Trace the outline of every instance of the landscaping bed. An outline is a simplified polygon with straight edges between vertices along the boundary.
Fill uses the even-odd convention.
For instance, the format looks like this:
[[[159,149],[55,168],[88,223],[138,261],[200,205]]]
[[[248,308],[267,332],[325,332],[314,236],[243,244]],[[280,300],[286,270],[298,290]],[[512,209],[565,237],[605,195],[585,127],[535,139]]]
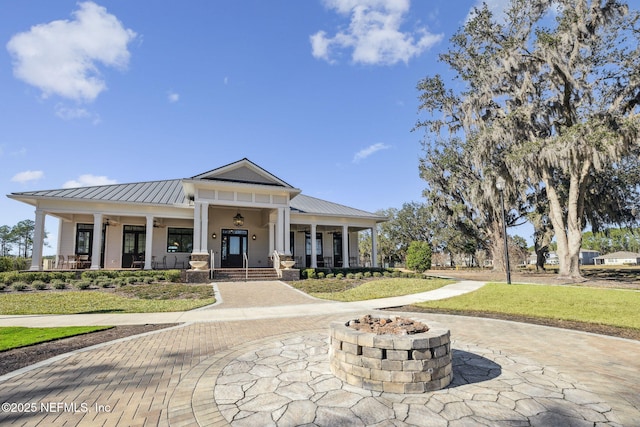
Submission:
[[[0,376],[58,355],[98,344],[169,327],[174,326],[174,324],[156,324],[154,325],[132,325],[116,326],[109,329],[47,342],[5,351],[0,353]]]

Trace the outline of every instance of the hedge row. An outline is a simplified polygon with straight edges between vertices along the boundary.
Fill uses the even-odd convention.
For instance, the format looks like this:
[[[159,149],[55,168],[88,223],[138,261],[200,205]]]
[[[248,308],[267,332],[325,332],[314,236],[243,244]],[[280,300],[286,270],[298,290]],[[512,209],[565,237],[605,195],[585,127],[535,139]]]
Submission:
[[[34,282],[51,283],[54,281],[61,281],[67,283],[80,279],[88,281],[94,281],[99,280],[104,281],[130,277],[143,280],[146,278],[156,281],[180,282],[181,278],[181,274],[180,270],[144,270],[126,271],[104,270],[90,270],[92,271],[74,272],[20,272],[14,271],[4,272],[0,272],[0,284],[9,285],[17,282],[30,284]]]
[[[353,279],[357,279],[375,277],[411,278],[419,278],[424,277],[423,275],[418,273],[404,272],[392,269],[376,268],[353,268],[343,269],[337,268],[333,269],[325,268],[309,268],[301,270],[301,279],[308,279],[335,278],[341,279],[344,278]]]

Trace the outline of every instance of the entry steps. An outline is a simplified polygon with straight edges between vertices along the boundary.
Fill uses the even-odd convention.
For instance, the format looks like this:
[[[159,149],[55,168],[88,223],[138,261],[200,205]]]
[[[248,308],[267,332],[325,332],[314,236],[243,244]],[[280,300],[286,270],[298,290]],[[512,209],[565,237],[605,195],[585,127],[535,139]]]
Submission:
[[[228,282],[243,281],[247,280],[252,281],[260,281],[277,280],[279,279],[276,271],[274,268],[250,268],[246,270],[242,268],[217,268],[213,270],[213,280],[218,281],[224,281]]]

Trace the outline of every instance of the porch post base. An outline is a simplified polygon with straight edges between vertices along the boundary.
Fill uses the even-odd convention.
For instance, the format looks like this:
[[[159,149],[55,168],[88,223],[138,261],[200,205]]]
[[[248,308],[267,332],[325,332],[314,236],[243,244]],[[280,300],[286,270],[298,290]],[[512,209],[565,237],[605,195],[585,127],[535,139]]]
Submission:
[[[300,280],[300,271],[299,269],[295,269],[291,268],[293,269],[285,269],[281,270],[282,275],[281,280],[284,281],[295,281]]]
[[[207,270],[185,270],[186,278],[185,283],[209,283],[210,281],[209,276],[210,272],[207,268]]]

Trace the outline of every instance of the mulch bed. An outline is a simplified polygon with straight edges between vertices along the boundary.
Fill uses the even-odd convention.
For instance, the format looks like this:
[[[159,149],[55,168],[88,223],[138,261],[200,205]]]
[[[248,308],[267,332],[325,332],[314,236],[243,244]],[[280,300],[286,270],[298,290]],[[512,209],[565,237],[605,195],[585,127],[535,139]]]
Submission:
[[[176,324],[158,324],[148,325],[132,325],[116,326],[106,330],[89,333],[33,345],[1,352],[0,353],[0,376],[5,374],[50,358],[65,353],[94,345],[151,331],[167,328]]]

